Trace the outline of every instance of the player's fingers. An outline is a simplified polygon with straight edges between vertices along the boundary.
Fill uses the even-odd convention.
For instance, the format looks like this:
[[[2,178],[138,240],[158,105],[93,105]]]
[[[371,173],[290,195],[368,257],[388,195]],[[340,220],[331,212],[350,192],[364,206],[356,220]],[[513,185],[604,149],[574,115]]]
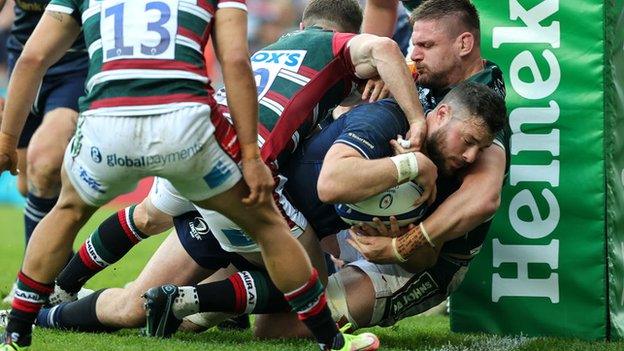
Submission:
[[[354,235],[356,233],[358,237],[363,236],[367,236],[376,235],[376,233],[373,228],[372,228],[366,224],[364,224],[360,223],[359,225],[355,226],[352,227]]]
[[[374,217],[373,220],[375,227],[379,233],[385,236],[389,233],[388,232],[386,225],[377,217]]]
[[[374,85],[374,81],[372,80],[368,80],[366,84],[362,93],[362,100],[366,100],[370,97],[370,93]]]
[[[390,229],[392,234],[394,234],[391,236],[395,236],[398,235],[400,230],[398,221],[395,216],[390,216]]]
[[[389,141],[393,149],[394,154],[396,155],[403,154],[409,152],[409,151],[404,148],[397,140],[393,139]]]
[[[389,95],[389,90],[385,84],[380,94],[379,99],[383,99],[388,97]]]
[[[380,82],[376,84],[375,84],[371,93],[371,95],[369,99],[369,102],[374,102],[378,100],[380,95],[383,88],[383,84],[384,83]]]
[[[437,185],[434,183],[432,191],[430,196],[427,202],[428,205],[432,205],[435,200],[437,195]]]
[[[257,190],[253,187],[250,187],[250,192],[248,196],[242,199],[243,204],[248,205],[246,206],[251,206],[255,205],[258,201],[258,194]]]

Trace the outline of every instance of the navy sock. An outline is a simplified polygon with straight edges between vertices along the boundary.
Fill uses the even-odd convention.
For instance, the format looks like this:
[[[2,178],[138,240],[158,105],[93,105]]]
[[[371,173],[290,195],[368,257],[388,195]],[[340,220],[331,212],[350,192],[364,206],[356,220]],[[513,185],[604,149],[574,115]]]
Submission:
[[[110,332],[118,330],[119,328],[110,327],[101,323],[97,317],[96,308],[96,304],[99,297],[104,290],[103,289],[74,302],[60,304],[51,308],[45,308],[41,309],[37,316],[36,325],[45,328],[50,328],[72,330],[86,332]]]
[[[48,199],[38,197],[29,192],[27,195],[27,199],[24,211],[25,237],[25,243],[27,244],[35,228],[47,213],[49,213],[56,203],[59,197]]]

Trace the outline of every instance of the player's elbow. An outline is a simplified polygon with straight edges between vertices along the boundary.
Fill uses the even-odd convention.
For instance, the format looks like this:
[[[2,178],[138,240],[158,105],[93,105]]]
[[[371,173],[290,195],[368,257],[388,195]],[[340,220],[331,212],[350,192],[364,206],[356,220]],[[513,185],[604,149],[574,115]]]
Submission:
[[[486,194],[486,196],[482,196],[478,202],[479,217],[485,220],[492,218],[495,214],[499,207],[501,202],[501,197],[500,190],[496,192],[491,192],[490,194]]]
[[[224,70],[228,68],[234,68],[251,67],[248,55],[246,53],[239,50],[233,50],[222,54],[220,62]]]
[[[16,65],[16,69],[26,69],[30,71],[37,70],[43,70],[47,68],[46,56],[40,53],[29,51],[24,51],[17,60]]]
[[[342,197],[339,183],[329,177],[319,177],[317,184],[317,190],[319,198],[323,203],[339,203]]]
[[[373,57],[377,60],[383,56],[387,56],[393,53],[397,54],[402,56],[400,49],[398,45],[395,41],[390,38],[386,37],[377,37],[371,42],[372,48]]]

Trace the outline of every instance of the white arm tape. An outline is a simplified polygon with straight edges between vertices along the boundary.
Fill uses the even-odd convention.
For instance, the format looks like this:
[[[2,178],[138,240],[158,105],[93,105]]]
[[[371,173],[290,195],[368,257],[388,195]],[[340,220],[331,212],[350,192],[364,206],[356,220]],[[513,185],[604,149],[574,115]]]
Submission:
[[[400,184],[407,180],[411,180],[415,179],[418,175],[419,168],[417,159],[415,153],[411,152],[410,153],[402,154],[391,157],[390,158],[395,165],[397,170],[398,177],[397,178],[397,183]]]

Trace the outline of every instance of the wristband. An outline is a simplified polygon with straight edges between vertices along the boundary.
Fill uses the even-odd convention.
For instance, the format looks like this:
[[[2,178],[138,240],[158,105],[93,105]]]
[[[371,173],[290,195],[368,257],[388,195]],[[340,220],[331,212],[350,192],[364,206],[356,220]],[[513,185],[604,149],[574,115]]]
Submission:
[[[396,244],[396,238],[395,236],[392,240],[392,249],[394,257],[398,260],[398,261],[403,263],[407,261],[398,251]]]
[[[435,245],[430,238],[428,233],[425,228],[422,222],[419,225],[419,227],[424,238],[425,238],[432,248],[435,248]]]
[[[391,157],[390,158],[395,165],[397,172],[397,183],[400,184],[407,180],[411,180],[415,179],[418,175],[419,168],[417,159],[415,153],[411,152],[410,153],[402,154]]]

